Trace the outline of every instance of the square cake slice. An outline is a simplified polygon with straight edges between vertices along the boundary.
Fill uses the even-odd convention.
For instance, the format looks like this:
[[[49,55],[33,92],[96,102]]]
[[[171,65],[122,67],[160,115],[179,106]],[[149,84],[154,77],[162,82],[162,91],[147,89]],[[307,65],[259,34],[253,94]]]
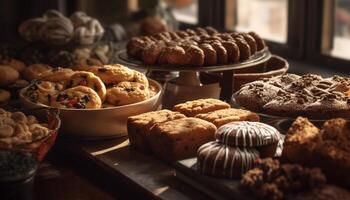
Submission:
[[[213,111],[208,113],[200,114],[199,114],[194,117],[199,118],[205,120],[214,124],[218,128],[223,125],[231,122],[238,121],[259,121],[260,119],[258,114],[257,116],[257,114],[247,110],[231,108],[226,108],[228,109],[224,109]]]
[[[140,150],[145,153],[147,153],[151,152],[150,149],[147,138],[149,135],[150,130],[153,125],[171,120],[182,118],[185,118],[186,116],[178,112],[174,112],[169,110],[164,109],[164,110],[155,111],[129,117],[127,122],[127,126],[129,139],[131,146],[132,146]]]
[[[217,99],[207,98],[209,99],[200,99],[191,101],[187,101],[187,102],[175,105],[173,109],[175,111],[177,111],[187,116],[188,117],[193,117],[199,114],[206,113],[217,110],[228,108],[230,108],[229,104]]]
[[[167,161],[174,161],[187,158],[196,156],[197,150],[203,144],[214,140],[214,135],[216,131],[215,125],[211,123],[201,119],[195,118],[183,118],[175,120],[169,121],[162,123],[156,124],[151,130],[149,139],[149,143],[155,155],[160,158]]]

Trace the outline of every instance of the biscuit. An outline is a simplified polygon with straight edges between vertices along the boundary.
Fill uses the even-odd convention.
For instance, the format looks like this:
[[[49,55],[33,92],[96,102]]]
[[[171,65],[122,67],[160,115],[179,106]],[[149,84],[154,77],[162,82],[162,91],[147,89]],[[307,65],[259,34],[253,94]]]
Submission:
[[[110,104],[118,106],[130,104],[139,102],[148,99],[150,96],[149,89],[143,84],[135,82],[122,82],[112,87],[107,89],[106,101]]]
[[[43,64],[35,64],[28,66],[23,72],[23,77],[27,80],[32,81],[30,80],[35,80],[39,79],[44,76],[49,74],[53,69],[51,66]]]
[[[19,72],[12,68],[13,67],[5,66],[1,66],[0,64],[0,86],[6,86],[10,84],[15,82],[19,77]]]
[[[205,143],[214,140],[214,134],[217,128],[212,123],[196,118],[181,118],[179,119],[173,120],[158,124],[154,125],[150,132],[149,143],[154,154],[164,160],[169,161],[174,161],[191,157],[195,156],[198,148]]]
[[[201,114],[196,115],[195,117],[198,118],[205,120],[214,124],[218,128],[223,125],[231,122],[238,121],[259,121],[259,115],[250,111],[241,109],[229,108],[227,109],[223,109]]]
[[[89,87],[95,91],[98,94],[102,101],[105,99],[106,93],[106,88],[104,84],[101,79],[92,73],[90,72],[75,72],[66,83],[66,88],[69,88],[77,86],[85,86]]]
[[[19,72],[22,72],[25,68],[26,66],[23,62],[16,59],[11,59],[7,60],[3,60],[1,63],[2,65],[6,65],[9,66]]]
[[[105,65],[102,67],[91,67],[88,71],[93,73],[97,76],[106,84],[116,84],[125,81],[132,81],[134,77],[134,71],[122,65],[116,64],[114,65]]]
[[[177,111],[189,117],[193,117],[197,115],[198,114],[205,113],[217,110],[228,108],[230,108],[229,104],[219,100],[210,98],[208,99],[200,99],[191,101],[187,101],[187,102],[175,105],[173,109],[175,111]]]
[[[50,105],[54,107],[61,108],[67,108],[86,109],[91,109],[100,108],[102,104],[101,100],[97,93],[92,89],[88,87],[82,86],[75,86],[77,87],[70,88],[59,93],[52,98],[51,97],[51,101]]]
[[[148,139],[151,127],[156,124],[172,120],[181,118],[185,118],[186,116],[180,113],[164,109],[164,110],[155,111],[129,117],[127,123],[128,133],[129,139],[131,146],[135,147],[143,152],[147,153],[151,151],[148,143]]]
[[[46,81],[34,81],[25,89],[24,96],[29,100],[32,102],[36,103],[40,103],[45,105],[49,105],[52,97],[53,96],[59,92],[64,89],[64,85],[59,83],[52,82]]]
[[[8,99],[9,101],[11,97],[11,93],[9,91],[2,89],[0,89],[0,103],[4,103],[8,101]]]
[[[59,68],[54,68],[53,70],[39,78],[40,80],[56,82],[61,81],[65,81],[69,79],[74,73],[75,72],[71,69],[67,68],[63,68],[57,67]]]
[[[146,76],[146,75],[143,74],[143,73],[136,71],[134,71],[134,77],[132,81],[130,82],[135,82],[143,84],[147,87],[149,87],[149,82]]]

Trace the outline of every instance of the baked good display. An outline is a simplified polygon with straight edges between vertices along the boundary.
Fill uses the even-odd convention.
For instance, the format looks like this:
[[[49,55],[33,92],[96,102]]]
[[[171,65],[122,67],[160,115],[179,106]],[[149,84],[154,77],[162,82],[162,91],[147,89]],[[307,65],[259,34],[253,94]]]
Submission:
[[[147,77],[143,74],[121,65],[91,66],[85,69],[89,71],[76,71],[66,68],[52,68],[51,66],[40,64],[36,64],[28,67],[24,70],[25,74],[28,79],[33,79],[34,81],[31,85],[23,89],[22,95],[28,100],[34,103],[40,103],[49,106],[61,108],[74,108],[79,109],[109,107],[125,105],[139,102],[151,98],[157,93],[152,86],[149,85]]]
[[[229,108],[230,108],[230,105],[222,101],[215,99],[207,98],[209,99],[200,99],[191,101],[187,101],[187,102],[175,105],[173,109],[175,111],[177,111],[189,117],[193,117],[199,114],[222,109]]]
[[[168,32],[166,31],[148,36],[133,37],[127,44],[127,53],[129,57],[141,60],[144,64],[151,65],[170,65],[174,66],[178,65],[199,67],[203,66],[220,65],[235,63],[247,60],[258,52],[266,48],[264,41],[254,32],[244,33],[220,33],[212,27],[199,28],[189,29],[182,31]]]
[[[350,101],[346,92],[349,91],[350,79],[343,77],[335,76],[327,78],[322,78],[321,76],[310,74],[300,76],[292,74],[288,74],[270,78],[268,78],[256,81],[243,85],[240,90],[235,93],[235,99],[239,104],[247,109],[258,112],[280,116],[294,117],[303,116],[315,119],[321,119],[337,117],[348,117],[350,113]]]
[[[350,199],[350,193],[342,188],[327,184],[327,179],[319,168],[309,168],[294,164],[280,164],[279,161],[268,158],[269,159],[260,159],[256,161],[256,167],[250,170],[242,176],[241,183],[241,187],[246,194],[257,199],[272,199],[276,200],[289,199],[317,199],[321,200],[330,199]]]
[[[288,130],[284,145],[286,149],[283,153],[282,158],[289,162],[294,162],[306,165],[319,166],[330,181],[348,188],[350,184],[349,180],[343,178],[349,176],[350,162],[350,154],[349,121],[339,118],[326,121],[321,129],[316,128],[315,126],[306,119],[300,118],[294,122],[289,130]]]
[[[230,146],[214,141],[202,145],[198,150],[197,157],[197,167],[200,173],[219,177],[232,178],[238,178],[245,172],[252,168],[256,159],[259,158],[259,153],[256,149],[252,148],[242,148]]]
[[[223,109],[209,112],[207,113],[199,114],[194,117],[198,118],[203,119],[212,123],[218,128],[223,125],[231,122],[238,121],[259,121],[259,115],[250,111],[241,109],[231,108],[226,108],[228,109]]]
[[[0,148],[13,148],[11,147],[27,144],[44,138],[50,134],[50,130],[47,124],[40,124],[36,118],[31,115],[27,116],[21,112],[9,112],[0,108]]]
[[[154,154],[158,157],[166,161],[174,161],[191,157],[195,156],[198,148],[205,143],[214,140],[214,134],[217,128],[212,123],[196,118],[181,118],[161,123],[155,124],[150,132],[149,143]]]
[[[127,122],[128,134],[129,139],[131,146],[135,147],[143,152],[147,153],[151,152],[150,146],[149,146],[148,142],[150,135],[150,131],[152,127],[156,124],[165,122],[186,117],[186,116],[178,112],[174,112],[169,110],[164,109],[162,110],[145,113],[138,115],[129,117]]]

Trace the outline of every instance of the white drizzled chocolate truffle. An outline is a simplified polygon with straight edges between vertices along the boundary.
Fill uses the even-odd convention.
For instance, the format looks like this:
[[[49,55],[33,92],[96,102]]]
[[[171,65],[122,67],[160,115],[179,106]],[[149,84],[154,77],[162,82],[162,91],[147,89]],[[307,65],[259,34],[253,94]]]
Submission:
[[[220,127],[217,131],[215,135],[216,140],[224,144],[232,146],[241,147],[256,147],[268,145],[273,144],[277,144],[280,138],[280,134],[278,130],[271,126],[263,123],[257,122],[239,121],[241,122],[235,122],[229,123]]]
[[[235,178],[239,178],[243,174],[249,170],[254,167],[255,160],[259,158],[259,153],[256,149],[252,148],[245,148],[233,147],[226,145],[213,141],[203,145],[198,149],[197,166],[200,173],[208,175],[213,175],[218,177]]]

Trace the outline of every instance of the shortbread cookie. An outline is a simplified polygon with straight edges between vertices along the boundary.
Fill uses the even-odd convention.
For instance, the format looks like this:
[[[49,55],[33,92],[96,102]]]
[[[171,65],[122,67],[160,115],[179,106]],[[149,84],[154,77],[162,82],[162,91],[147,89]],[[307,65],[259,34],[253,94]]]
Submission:
[[[107,89],[106,101],[111,104],[114,105],[118,106],[130,104],[139,102],[147,99],[150,97],[150,93],[148,88],[143,84],[135,82],[122,82],[112,87]]]
[[[19,72],[11,67],[7,66],[4,66],[0,65],[0,86],[6,86],[10,84],[15,82],[19,77]]]
[[[39,78],[40,80],[56,82],[61,81],[65,81],[70,79],[70,78],[74,73],[75,72],[71,69],[67,68],[63,68],[57,67],[59,68],[54,68],[48,73]]]
[[[101,79],[92,73],[90,72],[75,72],[71,77],[66,83],[66,88],[69,88],[77,86],[85,86],[89,87],[95,91],[98,94],[102,101],[105,99],[106,93],[106,88],[104,84]]]
[[[197,168],[200,173],[207,175],[211,175],[219,177],[232,178],[240,178],[242,174],[253,168],[255,160],[259,158],[259,153],[256,149],[252,148],[245,148],[233,147],[214,141],[202,145],[198,150],[197,157]]]
[[[92,89],[88,87],[84,86],[75,86],[77,87],[70,88],[59,93],[52,98],[51,99],[51,106],[59,108],[67,108],[86,109],[91,109],[100,108],[102,104],[101,100],[97,93]]]
[[[31,81],[32,80],[37,80],[44,76],[49,74],[54,69],[51,66],[43,64],[35,64],[28,66],[23,72],[23,77],[27,80]]]
[[[155,111],[129,117],[127,123],[128,133],[130,144],[143,152],[147,153],[151,151],[149,146],[148,141],[150,130],[155,124],[186,117],[186,116],[178,112],[174,112],[169,110],[164,109],[164,110]]]
[[[227,109],[223,109],[210,112],[209,113],[199,114],[194,117],[198,118],[203,119],[212,123],[218,128],[223,125],[231,122],[238,121],[259,121],[259,115],[250,111],[241,109],[229,108]]]
[[[102,67],[91,67],[88,71],[93,73],[97,76],[100,77],[102,81],[106,84],[116,84],[125,81],[131,81],[133,80],[135,75],[134,71],[124,66],[117,64],[113,65],[105,65]]]
[[[213,140],[216,129],[215,125],[209,122],[196,118],[181,118],[179,119],[173,120],[162,123],[156,124],[151,130],[149,140],[150,145],[155,155],[167,161],[174,161],[191,157],[195,156],[198,148],[205,143]]]
[[[197,100],[191,101],[187,101],[187,102],[175,105],[173,109],[175,111],[177,111],[189,117],[193,117],[197,115],[198,114],[205,113],[217,110],[228,108],[230,108],[230,105],[222,101],[215,99],[199,99]]]

